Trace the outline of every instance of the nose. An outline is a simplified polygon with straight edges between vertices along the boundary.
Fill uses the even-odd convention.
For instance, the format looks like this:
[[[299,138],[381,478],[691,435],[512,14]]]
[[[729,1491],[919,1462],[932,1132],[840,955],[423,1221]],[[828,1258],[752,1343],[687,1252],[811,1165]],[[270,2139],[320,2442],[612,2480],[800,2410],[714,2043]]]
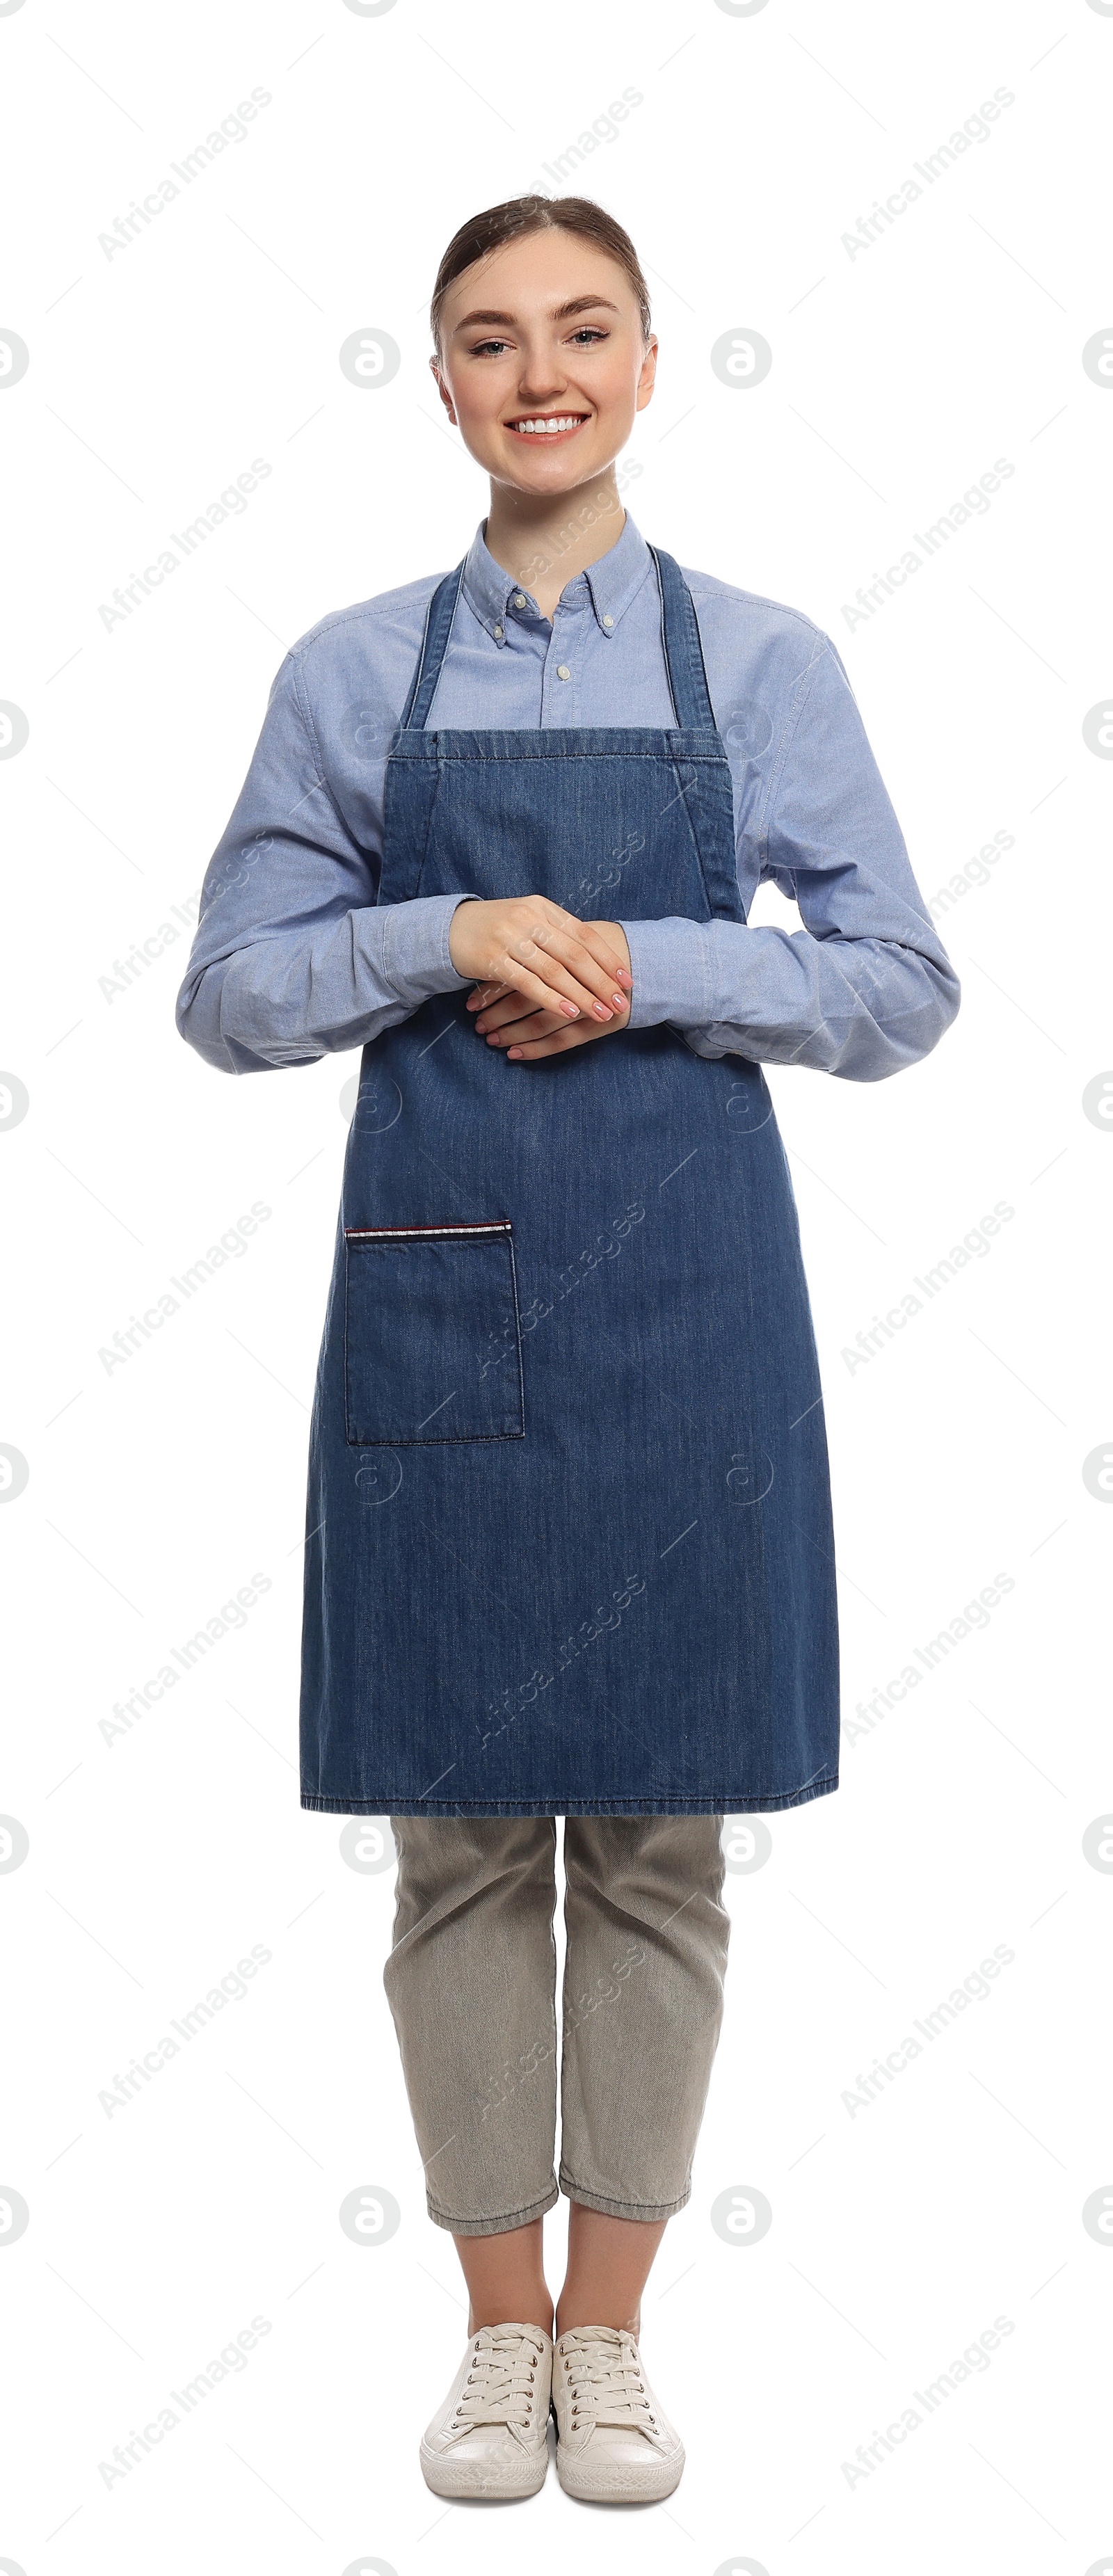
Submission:
[[[519,382],[519,397],[524,407],[531,408],[553,403],[565,393],[568,379],[548,352],[539,351],[524,360]]]

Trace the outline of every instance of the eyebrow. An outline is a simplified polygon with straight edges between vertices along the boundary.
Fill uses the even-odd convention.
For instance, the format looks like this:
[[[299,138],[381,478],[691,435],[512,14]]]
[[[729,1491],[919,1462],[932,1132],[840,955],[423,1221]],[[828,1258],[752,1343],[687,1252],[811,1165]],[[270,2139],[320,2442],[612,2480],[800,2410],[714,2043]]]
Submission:
[[[610,299],[593,296],[584,296],[571,300],[553,309],[550,318],[558,323],[583,312],[600,309],[618,313],[619,309]],[[469,327],[481,324],[514,325],[516,317],[507,311],[483,308],[474,310],[462,318],[454,328],[452,336]]]

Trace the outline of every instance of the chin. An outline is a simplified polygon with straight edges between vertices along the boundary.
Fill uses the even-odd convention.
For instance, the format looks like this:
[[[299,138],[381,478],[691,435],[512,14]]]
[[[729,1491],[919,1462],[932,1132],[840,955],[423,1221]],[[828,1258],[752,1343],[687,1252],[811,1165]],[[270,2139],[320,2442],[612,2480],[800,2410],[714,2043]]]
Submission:
[[[576,455],[561,456],[550,454],[527,463],[512,457],[502,462],[502,469],[521,489],[529,491],[558,491],[575,489],[586,481],[597,480],[606,473],[612,460],[605,452],[601,458],[580,448]]]

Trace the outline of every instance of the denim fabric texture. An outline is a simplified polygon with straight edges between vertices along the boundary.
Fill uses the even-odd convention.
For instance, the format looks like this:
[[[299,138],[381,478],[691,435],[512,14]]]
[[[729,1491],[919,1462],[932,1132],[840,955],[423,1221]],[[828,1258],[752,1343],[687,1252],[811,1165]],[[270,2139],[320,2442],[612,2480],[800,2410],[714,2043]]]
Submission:
[[[710,1814],[796,1805],[837,1786],[838,1664],[831,1518],[821,1390],[788,1167],[761,1068],[739,1056],[703,1058],[666,1025],[631,1030],[524,1069],[479,1042],[459,991],[428,1001],[366,1048],[346,1160],[341,1217],[311,1431],[303,1635],[302,1804],[327,1811],[456,1816]],[[586,859],[629,852],[625,906],[652,922],[671,904],[692,924],[741,925],[729,765],[711,711],[692,596],[671,557],[655,555],[674,720],[664,727],[488,731],[428,728],[464,567],[434,594],[423,652],[387,771],[381,902],[541,892],[574,909]]]
[[[566,1956],[560,2031],[555,2011],[555,1823],[549,1819],[391,1819],[399,1861],[392,1948],[383,1973],[426,2180],[428,2214],[439,2225],[461,2235],[497,2234],[527,2224],[556,2203],[557,2059],[562,2113],[558,2187],[570,2198],[610,2215],[648,2222],[672,2216],[690,2198],[692,2160],[721,2026],[730,1919],[724,1904],[720,1816],[672,1818],[570,1817],[564,1826]]]
[[[588,833],[563,899],[581,916],[621,920],[631,947],[634,1029],[671,1025],[696,1052],[810,1066],[850,1080],[876,1081],[930,1052],[958,1009],[958,983],[921,895],[839,653],[806,616],[696,571],[686,571],[732,792],[731,843],[741,908],[709,918],[685,914],[680,886],[658,881],[656,918],[645,901],[636,848]],[[454,898],[426,882],[406,901],[382,889],[386,764],[440,576],[430,576],[326,617],[294,646],[280,669],[244,788],[206,874],[199,923],[177,1010],[182,1035],[216,1068],[239,1073],[297,1064],[369,1043],[437,993],[462,989],[447,948]],[[534,731],[545,741],[570,728],[634,727],[665,731],[674,723],[652,551],[629,516],[614,547],[565,586],[551,623],[488,552],[481,523],[467,556],[450,636],[426,720],[436,729]],[[761,878],[797,901],[804,929],[745,925]]]

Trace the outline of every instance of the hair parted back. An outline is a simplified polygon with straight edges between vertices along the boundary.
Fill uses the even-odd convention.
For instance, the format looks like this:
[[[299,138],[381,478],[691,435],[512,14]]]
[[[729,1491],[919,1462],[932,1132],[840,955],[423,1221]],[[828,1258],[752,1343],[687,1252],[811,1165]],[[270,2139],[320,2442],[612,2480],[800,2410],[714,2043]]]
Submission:
[[[632,240],[617,220],[595,201],[580,197],[551,198],[532,193],[489,208],[468,219],[454,235],[440,261],[430,308],[431,329],[438,356],[441,348],[441,325],[445,296],[458,277],[477,261],[525,235],[551,229],[560,229],[590,240],[621,267],[638,303],[644,340],[652,333],[649,292]]]

